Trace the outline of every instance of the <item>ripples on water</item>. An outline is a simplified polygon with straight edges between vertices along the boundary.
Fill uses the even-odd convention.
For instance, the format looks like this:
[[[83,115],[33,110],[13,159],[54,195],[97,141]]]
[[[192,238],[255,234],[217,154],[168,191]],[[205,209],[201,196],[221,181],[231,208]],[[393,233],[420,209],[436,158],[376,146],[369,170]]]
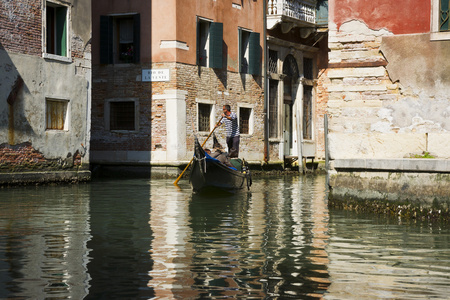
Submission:
[[[19,299],[174,299],[224,298],[259,299],[403,299],[426,298],[445,299],[449,293],[450,272],[449,225],[405,224],[393,219],[374,216],[363,216],[341,211],[327,210],[325,177],[303,177],[256,178],[251,193],[244,192],[233,195],[192,195],[188,182],[182,182],[180,190],[174,187],[171,180],[151,180],[95,181],[88,184],[61,186],[23,187],[0,189],[0,297]]]

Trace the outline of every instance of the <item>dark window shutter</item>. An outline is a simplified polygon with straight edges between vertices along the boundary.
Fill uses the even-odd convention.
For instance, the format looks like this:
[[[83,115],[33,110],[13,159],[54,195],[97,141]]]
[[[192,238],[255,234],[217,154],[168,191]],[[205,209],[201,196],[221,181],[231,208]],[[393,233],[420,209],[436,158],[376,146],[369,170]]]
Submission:
[[[242,43],[243,45],[242,36],[242,29],[240,28],[238,28],[238,56],[239,68],[239,72],[242,72],[242,63],[243,65],[242,58],[243,58],[242,55],[243,55],[242,50]]]
[[[134,63],[138,63],[140,60],[140,14],[136,14],[133,18],[133,37],[134,49],[134,53],[133,57]]]
[[[200,21],[201,20],[197,19],[197,25],[196,32],[197,30],[196,49],[196,65],[200,65],[200,45],[201,41],[200,32]]]
[[[100,16],[100,63],[103,64],[108,64],[113,63],[112,34],[112,17],[108,16]]]
[[[210,47],[209,60],[209,67],[214,68],[222,68],[223,62],[222,64],[223,35],[223,23],[211,23],[210,26],[210,42],[209,49]]]
[[[250,34],[249,41],[249,74],[256,75],[260,75],[261,73],[261,55],[260,38],[260,34],[255,32],[251,32]]]

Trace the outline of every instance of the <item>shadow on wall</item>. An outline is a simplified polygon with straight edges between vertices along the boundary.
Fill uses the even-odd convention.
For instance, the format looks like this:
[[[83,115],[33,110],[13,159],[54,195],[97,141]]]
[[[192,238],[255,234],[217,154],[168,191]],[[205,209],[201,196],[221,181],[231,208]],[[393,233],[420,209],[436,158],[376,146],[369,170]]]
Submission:
[[[6,50],[4,50],[3,46],[0,42],[0,61],[2,62],[0,65],[0,93],[1,97],[0,102],[0,137],[10,145],[14,145],[16,143],[15,138],[15,133],[18,132],[25,133],[29,135],[35,135],[34,131],[29,123],[25,114],[24,105],[24,95],[30,92],[26,84],[26,79],[17,68]]]

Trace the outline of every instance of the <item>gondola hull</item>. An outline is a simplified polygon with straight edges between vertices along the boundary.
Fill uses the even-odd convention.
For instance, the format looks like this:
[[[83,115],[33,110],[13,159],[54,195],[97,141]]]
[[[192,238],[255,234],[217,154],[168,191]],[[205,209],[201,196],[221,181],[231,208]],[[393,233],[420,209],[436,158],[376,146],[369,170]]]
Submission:
[[[191,167],[190,182],[194,192],[199,193],[213,190],[217,191],[218,190],[233,193],[244,188],[249,189],[252,183],[250,173],[247,164],[243,161],[237,160],[239,163],[232,168],[207,154],[199,143],[197,138],[195,138],[194,155]],[[218,143],[214,135],[215,144],[219,144]]]
[[[190,181],[194,192],[204,192],[216,189],[227,192],[233,193],[244,188],[247,188],[247,183],[248,179],[246,175],[240,171],[234,170],[226,166],[214,159],[210,159],[205,157],[206,158],[200,159],[194,158],[191,171]]]

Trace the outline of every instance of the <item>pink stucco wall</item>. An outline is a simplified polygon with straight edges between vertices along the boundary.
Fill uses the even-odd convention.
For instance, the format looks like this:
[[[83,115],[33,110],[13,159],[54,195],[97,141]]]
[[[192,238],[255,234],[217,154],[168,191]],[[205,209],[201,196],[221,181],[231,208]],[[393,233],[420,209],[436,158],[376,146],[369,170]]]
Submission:
[[[220,22],[224,24],[223,33],[224,31],[223,39],[226,46],[226,52],[223,54],[227,55],[229,60],[238,61],[238,26],[260,33],[261,37],[261,47],[263,42],[263,2],[259,0],[218,0],[214,1],[210,0],[153,0],[152,5],[152,62],[158,62],[177,61],[182,63],[191,64],[196,64],[196,32],[197,16],[208,19],[214,22]],[[162,40],[169,41],[178,41],[186,43],[190,50],[160,48],[160,44]],[[230,63],[227,69],[232,70]],[[236,4],[234,8],[232,4]]]
[[[427,0],[398,0],[394,1],[390,0],[329,0],[330,16],[330,22],[335,23],[338,30],[342,24],[348,21],[355,20],[360,20],[367,24],[369,28],[376,30],[384,28],[395,34],[402,34],[423,33],[430,32],[431,1]]]

